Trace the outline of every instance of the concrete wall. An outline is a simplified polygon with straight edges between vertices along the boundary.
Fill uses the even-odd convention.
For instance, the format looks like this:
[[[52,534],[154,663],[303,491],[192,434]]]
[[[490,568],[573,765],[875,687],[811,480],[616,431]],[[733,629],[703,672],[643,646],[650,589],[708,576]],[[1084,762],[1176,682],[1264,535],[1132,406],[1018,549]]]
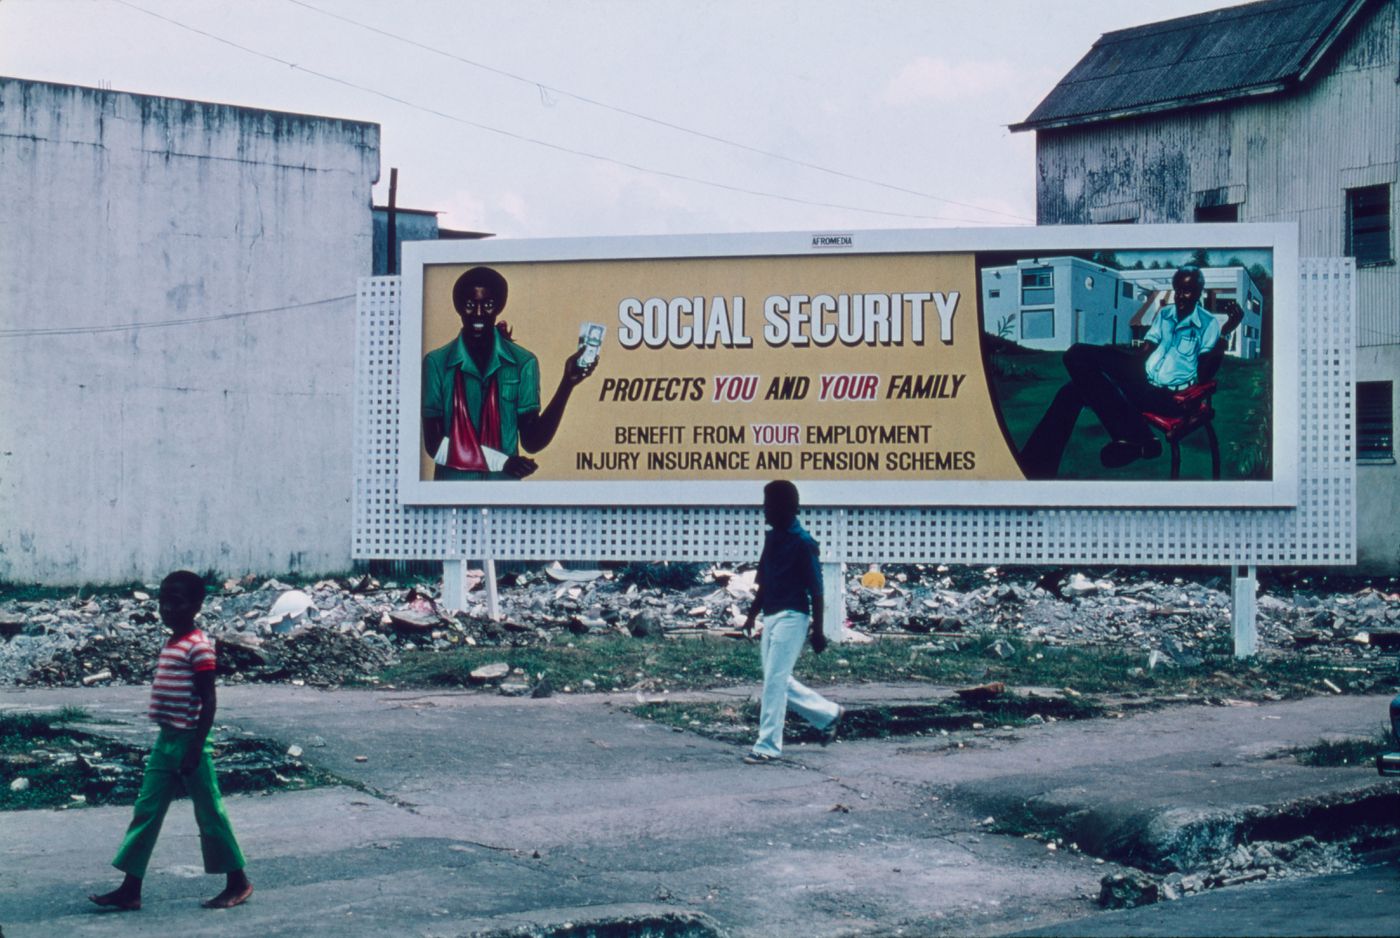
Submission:
[[[385,208],[375,207],[372,214],[373,226],[373,276],[397,275],[402,266],[402,243],[410,241],[437,240],[439,236],[439,227],[436,213],[400,210],[396,214],[396,269],[390,272],[388,262],[388,213]]]
[[[176,566],[223,573],[340,570],[350,564],[351,439],[355,288],[371,264],[371,187],[378,173],[378,125],[0,78],[0,464],[0,580],[57,584],[153,579]]]
[[[1379,4],[1306,88],[1285,96],[1037,132],[1037,213],[1040,224],[1079,224],[1129,220],[1144,223],[1193,221],[1195,205],[1223,201],[1239,205],[1239,221],[1298,221],[1302,257],[1344,255],[1347,188],[1390,184],[1392,255],[1400,250],[1400,101],[1400,5]],[[1359,268],[1357,275],[1357,380],[1396,380],[1400,350],[1400,264]],[[1362,465],[1358,469],[1358,567],[1366,571],[1400,573],[1400,556],[1394,519],[1400,503],[1400,473]]]

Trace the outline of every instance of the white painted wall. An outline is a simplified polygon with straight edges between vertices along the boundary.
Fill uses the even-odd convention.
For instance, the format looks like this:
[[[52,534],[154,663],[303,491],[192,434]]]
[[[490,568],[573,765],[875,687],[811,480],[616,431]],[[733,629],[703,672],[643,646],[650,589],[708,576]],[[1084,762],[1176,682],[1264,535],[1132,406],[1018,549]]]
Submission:
[[[0,484],[0,580],[57,584],[151,580],[176,567],[224,573],[340,570],[350,566],[352,380],[356,280],[371,270],[371,186],[378,175],[378,125],[0,78]]]

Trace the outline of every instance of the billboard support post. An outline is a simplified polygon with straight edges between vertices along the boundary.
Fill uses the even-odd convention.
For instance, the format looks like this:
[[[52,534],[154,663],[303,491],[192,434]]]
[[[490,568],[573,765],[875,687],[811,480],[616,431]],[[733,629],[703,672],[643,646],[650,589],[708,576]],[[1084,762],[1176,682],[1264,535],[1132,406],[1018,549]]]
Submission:
[[[843,640],[846,619],[844,574],[845,564],[838,562],[823,562],[821,566],[823,589],[823,632],[829,642],[835,643]]]
[[[463,559],[444,558],[443,563],[441,604],[445,609],[455,612],[465,609],[466,579],[466,563]]]
[[[493,621],[501,619],[499,596],[495,562],[494,558],[489,556],[483,559],[483,565],[487,595],[487,607],[488,617]]]
[[[467,564],[464,558],[445,558],[443,562],[442,587],[440,604],[448,611],[457,612],[467,608],[466,595],[469,588],[467,581]],[[483,561],[488,616],[493,620],[501,619],[495,564],[494,558],[487,557]]]
[[[1258,650],[1256,615],[1257,568],[1253,563],[1246,565],[1231,565],[1232,598],[1232,621],[1235,657],[1243,659],[1255,655]]]

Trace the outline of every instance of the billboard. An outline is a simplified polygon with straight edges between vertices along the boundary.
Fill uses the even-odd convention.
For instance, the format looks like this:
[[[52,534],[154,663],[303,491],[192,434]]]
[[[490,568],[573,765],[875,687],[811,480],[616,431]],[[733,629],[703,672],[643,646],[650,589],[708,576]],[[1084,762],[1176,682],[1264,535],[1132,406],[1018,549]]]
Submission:
[[[1296,503],[1296,228],[1282,225],[1181,225],[795,233],[686,237],[425,242],[404,245],[399,494],[404,505],[714,505],[754,503],[764,481],[782,476],[798,482],[807,505],[1285,507]]]

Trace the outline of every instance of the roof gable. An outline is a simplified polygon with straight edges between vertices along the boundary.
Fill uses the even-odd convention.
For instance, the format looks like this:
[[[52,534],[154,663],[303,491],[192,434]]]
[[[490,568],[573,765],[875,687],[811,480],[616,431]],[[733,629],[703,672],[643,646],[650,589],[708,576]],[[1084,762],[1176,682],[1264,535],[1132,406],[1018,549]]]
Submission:
[[[1332,49],[1369,0],[1266,0],[1104,34],[1024,121],[1011,126],[1012,130],[1042,129],[1079,124],[1283,91],[1305,80],[1322,57]]]

